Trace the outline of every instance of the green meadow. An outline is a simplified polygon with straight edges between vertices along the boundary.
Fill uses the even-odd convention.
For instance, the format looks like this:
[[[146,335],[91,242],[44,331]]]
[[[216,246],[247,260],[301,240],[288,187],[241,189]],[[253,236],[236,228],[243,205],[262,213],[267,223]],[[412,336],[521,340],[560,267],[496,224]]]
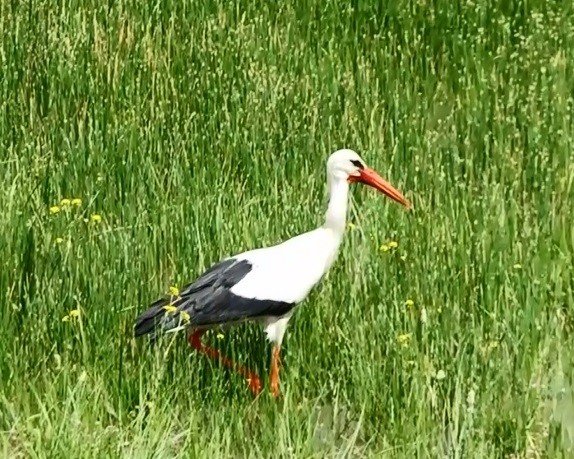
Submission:
[[[515,458],[574,457],[574,9],[571,3],[530,0],[402,0],[382,2],[273,2],[34,0],[2,0],[0,14],[0,456],[12,458],[189,457],[460,457]],[[326,203],[325,162],[330,152],[344,147],[354,149],[413,202],[412,213],[365,187],[353,187],[347,230],[337,263],[292,318],[283,346],[282,399],[274,400],[267,389],[254,400],[243,379],[191,351],[182,332],[152,345],[132,336],[134,318],[171,287],[182,287],[217,260],[244,250],[270,245],[322,224]],[[271,350],[259,326],[245,326],[206,334],[206,341],[261,373],[266,384]]]

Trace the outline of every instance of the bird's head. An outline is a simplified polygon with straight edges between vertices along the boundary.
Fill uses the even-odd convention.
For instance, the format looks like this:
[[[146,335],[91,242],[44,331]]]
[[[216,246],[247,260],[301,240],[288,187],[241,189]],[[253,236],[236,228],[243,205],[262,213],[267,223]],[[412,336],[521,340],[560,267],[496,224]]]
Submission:
[[[329,158],[327,164],[327,172],[329,179],[347,180],[350,184],[358,182],[371,186],[408,209],[412,207],[410,203],[403,195],[403,194],[386,181],[374,170],[368,167],[365,162],[355,151],[348,149],[342,149],[333,153]]]

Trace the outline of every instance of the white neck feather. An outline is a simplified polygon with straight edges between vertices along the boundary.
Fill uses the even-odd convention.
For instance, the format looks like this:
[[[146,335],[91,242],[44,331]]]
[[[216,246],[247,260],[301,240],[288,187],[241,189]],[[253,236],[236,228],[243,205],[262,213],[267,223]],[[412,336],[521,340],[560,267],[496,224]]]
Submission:
[[[324,227],[333,230],[338,236],[342,237],[345,229],[348,198],[349,185],[347,180],[329,176],[328,181],[329,194],[330,198],[326,215]]]

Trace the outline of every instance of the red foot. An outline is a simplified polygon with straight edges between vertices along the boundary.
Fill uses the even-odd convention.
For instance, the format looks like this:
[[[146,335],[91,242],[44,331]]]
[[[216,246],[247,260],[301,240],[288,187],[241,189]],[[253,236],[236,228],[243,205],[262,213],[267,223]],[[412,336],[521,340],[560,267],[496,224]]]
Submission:
[[[256,375],[251,375],[251,377],[247,379],[247,382],[250,390],[254,396],[258,396],[261,393],[262,389],[262,384],[260,378]]]

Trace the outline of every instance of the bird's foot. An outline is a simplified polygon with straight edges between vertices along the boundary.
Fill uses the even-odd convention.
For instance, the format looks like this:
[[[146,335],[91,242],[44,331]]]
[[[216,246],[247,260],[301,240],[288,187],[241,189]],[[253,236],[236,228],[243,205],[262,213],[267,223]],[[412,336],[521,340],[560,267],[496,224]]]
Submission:
[[[277,380],[272,380],[270,384],[271,393],[274,398],[278,398],[281,394],[280,392],[279,381]]]
[[[248,386],[250,390],[254,396],[258,396],[261,393],[262,389],[262,384],[260,378],[256,375],[250,375],[247,379]]]

